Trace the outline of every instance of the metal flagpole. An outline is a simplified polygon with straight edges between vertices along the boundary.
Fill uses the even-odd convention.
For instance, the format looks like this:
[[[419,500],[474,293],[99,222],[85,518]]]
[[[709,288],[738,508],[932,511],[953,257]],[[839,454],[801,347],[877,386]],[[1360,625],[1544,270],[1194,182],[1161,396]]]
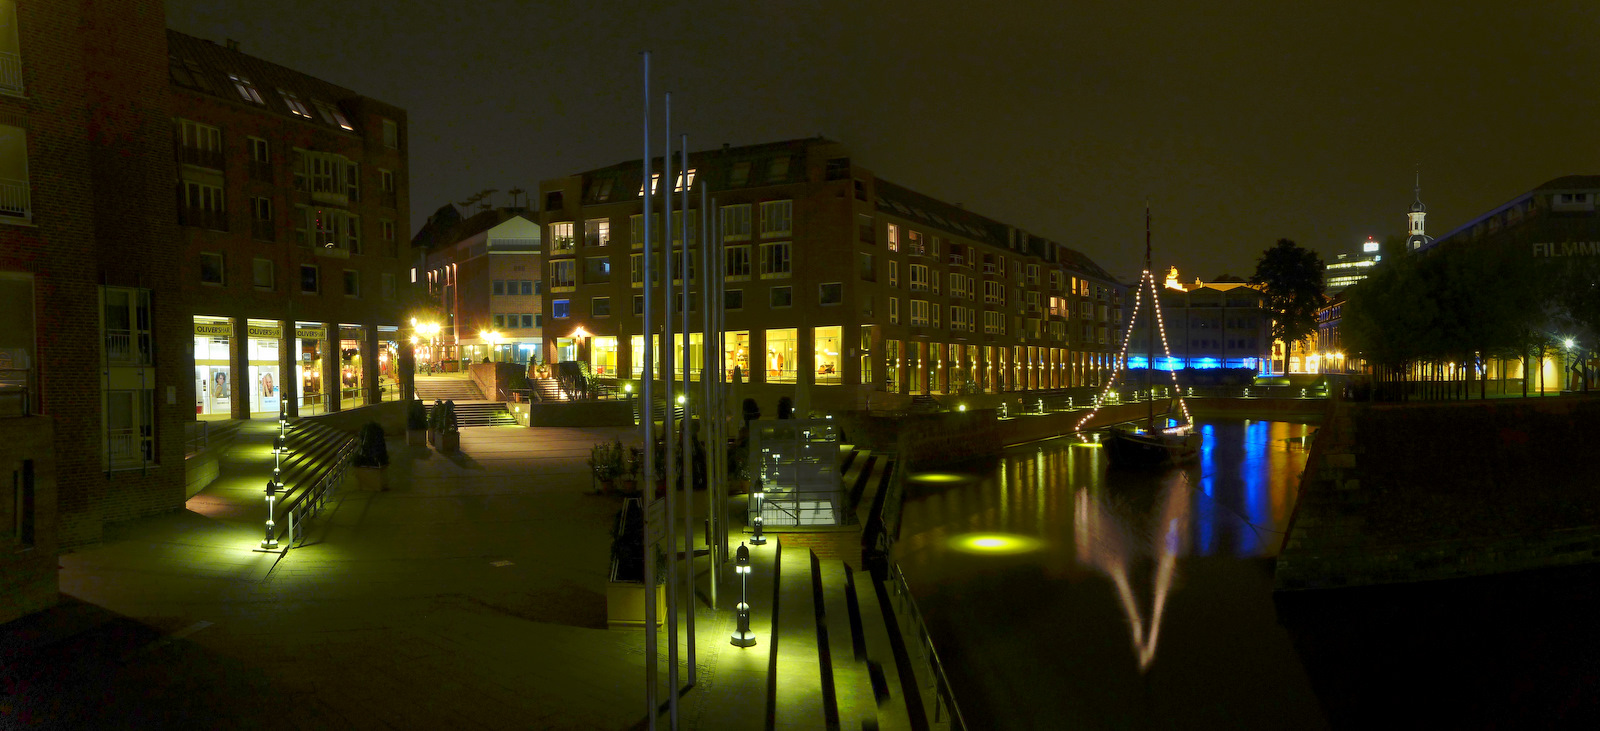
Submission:
[[[671,92],[667,92],[664,101],[664,161],[661,185],[663,200],[663,251],[666,268],[664,277],[665,307],[663,314],[663,375],[664,389],[667,395],[663,433],[665,440],[666,507],[665,548],[667,557],[668,671],[670,693],[668,698],[670,726],[674,731],[678,728],[678,658],[677,589],[679,580],[676,556],[675,515],[675,481],[674,420],[673,416],[674,350],[672,322],[673,289],[672,252],[672,185],[670,117]]]
[[[718,273],[717,280],[719,306],[716,311],[719,350],[725,358],[727,352],[726,331],[726,245],[720,208],[713,219],[714,234],[712,239],[715,247],[715,268]],[[719,582],[725,573],[728,556],[728,476],[725,460],[719,460],[719,491],[717,507],[719,521],[717,577]],[[729,395],[728,380],[729,376],[725,364],[717,370],[718,390],[718,404],[717,415],[719,440],[725,445],[728,437],[727,411]]]
[[[650,194],[649,187],[652,164],[650,153],[649,51],[643,54],[644,80],[644,115],[643,119],[644,153],[642,164],[644,186],[642,198],[644,229],[643,235],[644,289],[643,331],[644,341],[642,392],[643,401],[642,436],[644,447],[643,477],[646,487],[644,500],[646,525],[654,502],[653,397],[652,379],[653,359],[651,336],[653,281],[652,250],[650,232]],[[655,731],[658,712],[656,699],[658,660],[656,603],[653,599],[655,583],[655,546],[647,540],[644,547],[644,582],[646,587],[645,616],[645,665],[648,730]]]
[[[685,637],[687,677],[686,682],[692,686],[696,678],[694,626],[695,596],[695,582],[692,516],[694,480],[693,461],[693,436],[690,416],[692,408],[691,390],[692,352],[690,329],[691,242],[689,236],[690,208],[690,184],[687,149],[688,145],[687,134],[680,135],[680,173],[684,182],[680,208],[683,282],[681,295],[682,309],[682,392],[685,399],[684,419],[681,434],[683,445],[683,493],[682,508],[684,533],[683,537],[685,570]]]
[[[717,293],[717,281],[721,274],[710,266],[710,210],[707,206],[706,186],[701,185],[701,299],[704,310],[701,315],[701,329],[705,334],[701,338],[701,432],[706,440],[706,568],[710,570],[710,608],[717,609],[717,518],[717,462],[723,461],[727,450],[717,438],[717,401],[712,395],[712,368],[720,368],[722,357],[712,361],[712,355],[717,355],[717,337],[710,327],[712,323],[711,307]]]

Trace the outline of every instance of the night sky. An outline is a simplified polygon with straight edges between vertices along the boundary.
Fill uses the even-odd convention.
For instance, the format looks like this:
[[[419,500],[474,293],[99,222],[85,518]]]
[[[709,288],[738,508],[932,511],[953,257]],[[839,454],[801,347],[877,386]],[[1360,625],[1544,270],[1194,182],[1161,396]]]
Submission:
[[[1331,257],[1365,239],[1403,233],[1417,165],[1421,165],[1429,234],[1437,236],[1553,177],[1600,171],[1596,158],[1600,16],[1582,4],[1414,3],[999,3],[893,2],[518,3],[498,0],[232,3],[207,0],[168,0],[169,26],[210,40],[237,39],[245,51],[409,110],[412,230],[434,209],[485,188],[535,190],[539,180],[612,164],[641,155],[640,49],[653,50],[653,91],[674,91],[674,131],[688,133],[694,150],[821,135],[846,143],[854,160],[883,178],[1078,248],[1126,281],[1136,276],[1142,257],[1144,200],[1153,203],[1158,268],[1175,263],[1187,278],[1251,273],[1260,251],[1285,236]]]

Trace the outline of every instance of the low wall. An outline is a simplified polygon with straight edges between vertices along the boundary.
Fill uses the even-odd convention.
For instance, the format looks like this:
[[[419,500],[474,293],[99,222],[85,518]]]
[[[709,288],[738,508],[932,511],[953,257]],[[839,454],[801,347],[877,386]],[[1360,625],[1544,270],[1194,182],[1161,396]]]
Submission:
[[[393,401],[362,406],[337,412],[306,417],[302,418],[340,430],[352,433],[358,432],[361,426],[370,421],[374,421],[382,425],[385,435],[404,435],[406,424],[405,401]]]
[[[523,405],[527,407],[526,425],[533,427],[589,427],[634,426],[633,406],[634,402],[630,400],[596,400],[588,401],[541,403],[531,403]],[[519,407],[517,414],[520,422],[522,412]]]
[[[1185,399],[1191,413],[1197,418],[1217,417],[1228,418],[1281,419],[1300,421],[1320,421],[1327,407],[1327,399],[1206,397]]]
[[[908,464],[921,468],[953,464],[998,454],[1008,446],[1074,434],[1088,410],[1057,411],[1040,414],[1019,414],[1000,420],[995,409],[969,409],[964,411],[883,415],[860,412],[847,412],[834,415],[844,432],[846,442],[877,451],[897,451]],[[1081,428],[1092,429],[1146,417],[1150,409],[1146,403],[1111,405],[1103,407]],[[1156,414],[1166,411],[1167,401],[1157,400]]]
[[[527,373],[525,366],[513,363],[469,363],[469,377],[478,387],[486,400],[495,401],[510,401],[512,397],[510,389],[514,377]]]
[[[781,535],[781,544],[784,548],[797,547],[808,549],[821,560],[838,559],[854,570],[863,571],[862,536],[860,525],[845,525],[807,528],[791,527],[768,529],[764,531],[764,535],[771,536]]]
[[[53,436],[53,420],[45,415],[0,419],[0,463],[8,473],[20,469],[25,460],[31,461],[33,468],[33,498],[31,520],[24,518],[32,533],[32,544],[24,544],[13,530],[19,521],[16,514],[17,502],[11,493],[13,476],[5,474],[4,504],[0,504],[0,528],[9,535],[0,536],[0,625],[53,606],[58,602],[58,562],[59,540],[55,451]]]

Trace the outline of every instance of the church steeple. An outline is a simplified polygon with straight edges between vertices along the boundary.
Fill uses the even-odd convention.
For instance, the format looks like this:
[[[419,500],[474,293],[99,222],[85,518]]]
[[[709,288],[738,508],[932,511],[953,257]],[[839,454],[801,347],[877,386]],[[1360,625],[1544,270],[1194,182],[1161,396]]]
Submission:
[[[1409,210],[1408,217],[1409,222],[1407,244],[1407,251],[1416,251],[1432,240],[1425,234],[1425,224],[1426,208],[1420,198],[1420,169],[1416,175],[1415,199]]]

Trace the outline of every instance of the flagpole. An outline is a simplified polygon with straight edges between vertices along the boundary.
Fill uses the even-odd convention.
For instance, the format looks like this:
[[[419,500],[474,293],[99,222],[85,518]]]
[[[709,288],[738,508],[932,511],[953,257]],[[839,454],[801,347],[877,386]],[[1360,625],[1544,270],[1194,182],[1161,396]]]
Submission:
[[[652,274],[650,225],[650,174],[651,170],[650,137],[649,51],[644,51],[643,57],[644,101],[643,126],[643,180],[642,197],[644,228],[643,236],[644,292],[643,326],[644,344],[642,391],[643,402],[642,435],[644,450],[643,477],[645,481],[644,516],[646,525],[640,527],[648,531],[648,520],[654,500],[653,395],[651,372],[653,368],[653,350],[651,342],[652,296]],[[648,730],[653,731],[657,728],[657,682],[658,660],[657,617],[655,597],[655,545],[646,540],[643,550],[645,596],[645,674]]]
[[[690,331],[690,312],[691,263],[689,231],[690,211],[690,184],[686,133],[680,136],[680,174],[684,182],[680,208],[682,247],[681,253],[683,280],[681,295],[682,311],[682,392],[685,399],[684,418],[680,435],[683,447],[682,462],[682,497],[684,561],[686,570],[684,580],[686,594],[684,598],[687,684],[693,686],[696,677],[694,628],[695,584],[692,514],[694,481],[693,462],[692,402],[691,396],[692,347]]]
[[[663,250],[666,269],[663,279],[666,306],[663,315],[663,383],[667,397],[664,420],[666,492],[665,537],[668,577],[667,583],[669,710],[670,727],[675,731],[679,728],[677,590],[680,582],[676,554],[676,533],[675,464],[673,407],[675,403],[673,391],[675,358],[672,323],[673,286],[672,255],[672,193],[671,116],[670,112],[671,92],[664,94],[664,161],[661,185],[663,200]]]

